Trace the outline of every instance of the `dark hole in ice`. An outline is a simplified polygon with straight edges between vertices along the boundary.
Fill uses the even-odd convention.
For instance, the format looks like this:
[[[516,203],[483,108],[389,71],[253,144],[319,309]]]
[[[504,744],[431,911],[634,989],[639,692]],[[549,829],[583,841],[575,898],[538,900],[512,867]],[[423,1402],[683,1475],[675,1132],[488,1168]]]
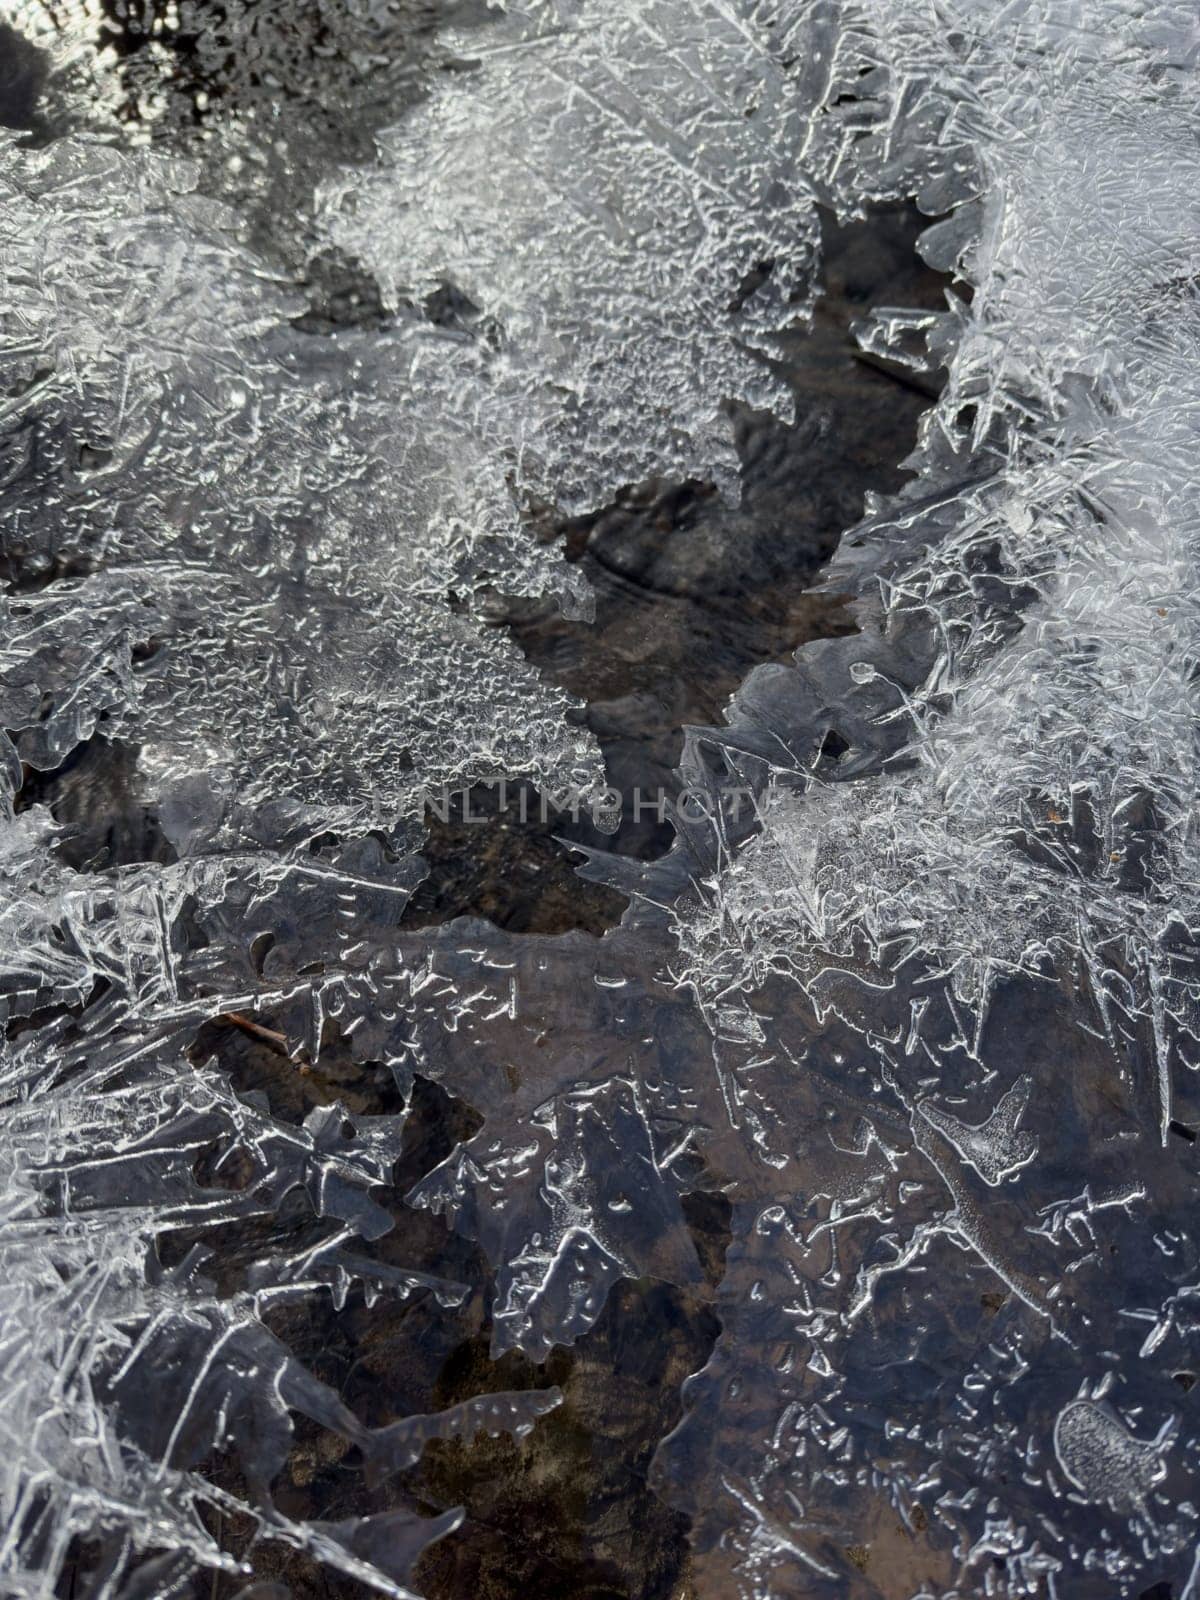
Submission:
[[[468,1517],[461,1532],[428,1549],[414,1573],[414,1587],[435,1600],[487,1595],[488,1600],[526,1600],[532,1596],[596,1600],[673,1600],[686,1593],[688,1519],[667,1506],[648,1486],[654,1452],[682,1415],[679,1382],[704,1365],[720,1327],[709,1306],[673,1286],[641,1280],[617,1284],[594,1328],[569,1349],[555,1347],[541,1368],[512,1353],[492,1364],[484,1336],[462,1344],[445,1363],[434,1391],[437,1405],[450,1405],[491,1388],[542,1388],[554,1382],[564,1390],[565,1404],[541,1420],[519,1456],[506,1436],[465,1443],[436,1441],[406,1478],[408,1487],[430,1505],[464,1504]]]
[[[111,985],[107,979],[97,978],[84,1000],[72,1004],[60,1003],[48,1006],[38,1006],[26,1013],[10,1014],[4,1022],[4,1035],[7,1040],[14,1041],[24,1034],[45,1026],[62,1017],[80,1017],[91,1007],[97,1004],[110,989]],[[56,939],[63,940],[62,929],[54,928]]]
[[[308,264],[307,296],[309,301],[308,309],[293,320],[293,325],[302,332],[318,335],[328,335],[342,328],[383,328],[392,320],[374,278],[356,261],[349,260],[334,251],[325,251],[311,258]]]
[[[715,1287],[719,1284],[724,1273],[726,1255],[732,1236],[732,1206],[727,1196],[715,1191],[696,1190],[682,1196],[681,1207],[707,1279]]]
[[[775,268],[776,262],[772,259],[764,259],[756,263],[743,279],[729,306],[730,312],[737,313],[742,309],[753,295],[770,277]]]
[[[264,963],[268,954],[276,942],[276,937],[274,933],[269,931],[258,934],[252,941],[249,952],[250,963],[253,970],[259,977],[263,977]]]
[[[81,472],[91,472],[101,470],[113,460],[114,452],[106,447],[84,444],[79,447],[79,468]]]
[[[60,766],[43,772],[26,766],[24,781],[13,802],[15,811],[22,812],[35,805],[45,806],[63,831],[53,848],[56,857],[78,872],[98,872],[141,862],[171,863],[177,859],[176,851],[160,825],[155,812],[140,793],[136,747],[98,734],[76,746]]]
[[[192,1173],[197,1183],[203,1188],[240,1192],[249,1188],[257,1176],[257,1171],[251,1159],[244,1150],[232,1149],[221,1141],[213,1141],[202,1150],[193,1164]]]
[[[29,132],[35,125],[38,102],[46,74],[46,60],[43,54],[6,23],[0,22],[0,127]]]
[[[428,877],[416,888],[403,913],[400,926],[410,929],[428,926],[460,916],[480,916],[514,932],[552,934],[578,929],[599,936],[619,921],[627,904],[626,897],[600,884],[586,883],[576,872],[576,859],[564,837],[607,848],[610,838],[592,826],[585,808],[573,816],[571,795],[562,807],[530,786],[482,784],[439,801],[444,814],[428,808],[422,853],[431,870]]]
[[[464,1101],[450,1094],[440,1085],[421,1075],[415,1074],[408,1099],[399,1160],[393,1174],[393,1186],[398,1193],[404,1193],[448,1156],[456,1144],[468,1142],[483,1124],[483,1119]]]

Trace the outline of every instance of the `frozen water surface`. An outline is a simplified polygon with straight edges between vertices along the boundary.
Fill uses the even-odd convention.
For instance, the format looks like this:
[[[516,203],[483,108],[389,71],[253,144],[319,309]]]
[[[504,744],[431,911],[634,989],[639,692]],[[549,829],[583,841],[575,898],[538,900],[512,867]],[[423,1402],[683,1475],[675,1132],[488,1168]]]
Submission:
[[[279,5],[10,0],[0,31],[0,522],[3,558],[0,994],[6,1021],[0,1130],[0,1572],[6,1594],[134,1599],[213,1594],[474,1592],[457,1555],[467,1512],[439,1494],[468,1456],[517,1478],[569,1446],[584,1391],[556,1382],[567,1348],[604,1349],[624,1286],[667,1286],[695,1324],[653,1383],[684,1383],[641,1493],[681,1516],[691,1560],[635,1592],[769,1600],[815,1596],[1194,1596],[1200,1570],[1197,1202],[1196,470],[1200,429],[1200,30],[1189,7],[1141,0],[813,0],[516,0],[504,8],[294,0]],[[900,493],[873,494],[822,577],[856,623],[752,670],[715,726],[686,729],[677,781],[693,794],[657,859],[590,851],[575,883],[619,889],[629,908],[607,933],[517,933],[474,918],[418,926],[424,795],[500,777],[597,795],[605,764],[581,706],[495,625],[523,604],[586,620],[593,596],[555,530],[650,482],[708,484],[736,507],[749,417],[803,438],[786,353],[821,303],[821,206],[844,221],[910,200],[930,219],[919,250],[953,281],[941,305],[862,307],[860,353],[932,399]],[[706,1205],[730,1219],[723,1255],[698,1223]]]

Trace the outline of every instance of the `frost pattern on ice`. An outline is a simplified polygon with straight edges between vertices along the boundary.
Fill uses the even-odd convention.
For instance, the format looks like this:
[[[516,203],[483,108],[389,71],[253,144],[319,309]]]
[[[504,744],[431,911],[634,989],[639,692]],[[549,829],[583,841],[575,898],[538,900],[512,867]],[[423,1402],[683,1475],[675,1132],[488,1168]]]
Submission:
[[[448,610],[446,596],[486,580],[517,594],[555,588],[578,605],[584,597],[556,561],[536,558],[498,464],[464,427],[474,387],[487,387],[486,364],[469,344],[417,324],[325,342],[288,325],[297,302],[233,241],[233,217],[197,195],[188,168],[61,140],[39,153],[10,150],[5,193],[9,345],[13,353],[3,547],[26,587],[57,573],[74,574],[10,604],[5,721],[29,763],[55,767],[103,713],[115,731],[142,743],[148,794],[205,773],[216,824],[237,807],[294,802],[334,820],[391,824],[423,785],[525,769],[539,781],[593,782],[599,769],[586,739],[561,724],[568,701],[542,685],[503,641]],[[520,734],[507,733],[501,704],[536,706]],[[60,656],[64,637],[88,669]]]
[[[1196,1366],[1196,797],[1197,27],[1185,8],[1125,0],[906,3],[525,3],[436,41],[455,65],[367,151],[337,148],[306,198],[314,261],[333,248],[380,284],[389,315],[323,337],[305,330],[293,227],[252,244],[175,149],[169,116],[134,149],[89,134],[3,149],[5,612],[0,680],[8,793],[99,739],[126,746],[174,859],[75,871],[42,807],[15,815],[3,841],[0,990],[14,1028],[4,1063],[3,1137],[6,1576],[18,1594],[50,1595],[79,1535],[100,1542],[96,1593],[167,1593],[197,1565],[229,1566],[200,1513],[226,1502],[194,1469],[216,1446],[241,1443],[260,1528],[392,1593],[457,1513],[298,1526],[269,1502],[297,1410],[356,1443],[371,1471],[400,1471],[430,1437],[532,1425],[557,1393],[502,1394],[369,1430],[297,1364],[261,1321],[273,1296],[424,1292],[450,1308],[467,1288],[382,1263],[369,1247],[394,1220],[371,1196],[398,1154],[398,1119],[281,1121],[185,1052],[211,1016],[269,1012],[288,1051],[314,1060],[332,1028],[407,1089],[416,1070],[475,1107],[484,1124],[407,1196],[477,1241],[497,1271],[492,1348],[534,1357],[588,1332],[618,1277],[701,1283],[683,1197],[719,1188],[734,1207],[716,1346],[655,1466],[657,1488],[691,1514],[696,1581],[705,1596],[1130,1594],[1195,1573],[1200,1434],[1182,1413]],[[519,939],[475,923],[402,933],[399,914],[420,873],[410,808],[425,785],[518,770],[544,783],[598,777],[596,754],[556,698],[470,610],[479,588],[587,599],[524,523],[539,501],[578,511],[651,474],[702,474],[737,492],[725,403],[789,408],[764,355],[810,295],[817,197],[844,211],[910,194],[934,217],[923,249],[970,288],[938,315],[879,308],[858,335],[875,357],[950,375],[913,459],[914,483],[848,534],[827,583],[854,596],[862,631],[753,673],[719,728],[689,734],[683,774],[696,789],[748,784],[760,798],[754,829],[688,823],[662,863],[589,862],[635,900],[607,938]],[[273,1214],[302,1194],[315,1230],[299,1254],[273,1240],[230,1291],[199,1246],[164,1268],[155,1243],[169,1231]],[[151,1416],[131,1399],[149,1371],[172,1375]]]
[[[551,1390],[480,1398],[446,1413],[370,1431],[267,1330],[263,1313],[289,1297],[424,1294],[451,1311],[470,1288],[395,1266],[370,1248],[395,1222],[370,1194],[391,1177],[404,1120],[315,1111],[297,1128],[184,1053],[207,1018],[270,1006],[313,1055],[349,994],[361,1000],[422,868],[416,855],[421,794],[441,784],[514,771],[558,788],[600,781],[595,743],[568,720],[571,702],[538,679],[474,604],[484,590],[553,595],[578,612],[588,597],[552,548],[537,546],[521,515],[507,441],[486,434],[489,353],[481,342],[415,314],[325,337],[304,325],[305,300],[284,262],[247,244],[237,211],[204,195],[199,163],[84,133],[31,146],[5,131],[0,156],[2,546],[7,580],[0,657],[4,774],[0,1002],[13,1036],[3,1061],[3,1157],[5,1540],[0,1556],[5,1592],[44,1597],[77,1580],[103,1596],[176,1593],[200,1566],[246,1571],[211,1532],[228,1515],[398,1597],[420,1552],[462,1519],[397,1510],[329,1525],[289,1520],[270,1499],[299,1411],[359,1448],[369,1475],[406,1469],[429,1438],[527,1429],[561,1397]],[[106,744],[132,753],[132,801],[154,816],[164,842],[154,858],[95,870],[71,866],[46,809],[13,800],[26,783]],[[252,1224],[259,1255],[214,1278],[206,1235],[234,1223]],[[250,1491],[243,1504],[197,1470],[228,1449]],[[174,1239],[198,1242],[169,1268]],[[309,1218],[296,1251],[296,1212]]]
[[[1191,1382],[1181,1303],[1195,1293],[1196,1247],[1190,1231],[1197,1057],[1195,755],[1197,335],[1195,24],[1170,6],[843,7],[826,51],[828,106],[812,155],[847,207],[898,186],[946,217],[925,235],[926,256],[972,286],[941,318],[882,309],[861,330],[865,348],[905,364],[949,362],[949,378],[915,453],[916,482],[845,537],[827,585],[857,594],[861,635],[800,651],[794,669],[759,669],[732,703],[729,726],[704,740],[762,789],[761,833],[731,861],[711,853],[707,891],[681,908],[676,973],[713,1011],[749,1006],[762,1041],[748,1084],[768,1083],[787,1059],[798,1076],[785,1113],[797,1171],[740,1209],[723,1297],[726,1331],[662,1460],[700,1517],[694,1542],[712,1579],[761,1596],[900,1584],[906,1592],[1135,1593],[1168,1574],[1183,1588],[1198,1532],[1192,1484],[1200,1442],[1179,1420],[1176,1373]],[[806,1042],[791,992],[814,1006],[826,1045]],[[819,755],[828,728],[848,746],[832,770]]]
[[[619,2],[605,7],[523,0],[507,7],[503,24],[482,32],[442,34],[443,45],[475,66],[466,88],[445,78],[400,125],[379,135],[380,169],[328,181],[322,193],[327,236],[346,255],[366,263],[393,304],[451,283],[492,319],[502,346],[496,401],[509,420],[527,486],[572,513],[603,505],[616,487],[658,475],[711,478],[736,497],[739,473],[726,406],[732,400],[791,416],[792,397],[768,364],[772,334],[797,320],[810,303],[818,232],[801,152],[808,104],[789,79],[787,34],[755,26],[759,5]]]

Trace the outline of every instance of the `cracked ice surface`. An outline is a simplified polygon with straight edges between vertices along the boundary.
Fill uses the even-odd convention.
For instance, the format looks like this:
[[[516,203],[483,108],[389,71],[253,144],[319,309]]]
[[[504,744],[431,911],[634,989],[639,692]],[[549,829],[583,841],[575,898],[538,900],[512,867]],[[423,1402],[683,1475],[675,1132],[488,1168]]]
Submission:
[[[1195,470],[1198,418],[1196,23],[1183,7],[1112,0],[1059,4],[563,4],[441,33],[450,60],[364,162],[340,158],[309,185],[313,251],[334,247],[374,275],[394,316],[318,339],[299,326],[299,282],[164,138],[135,149],[89,133],[3,147],[4,540],[10,578],[0,664],[9,792],[99,740],[134,749],[139,800],[157,815],[173,859],[74,870],[43,806],[14,815],[1,848],[0,991],[13,1024],[2,1067],[4,1576],[15,1594],[52,1595],[80,1538],[96,1547],[95,1594],[173,1594],[198,1566],[237,1568],[211,1533],[234,1499],[202,1466],[216,1448],[237,1454],[259,1531],[399,1595],[422,1547],[458,1524],[397,1509],[334,1524],[289,1520],[270,1500],[298,1411],[358,1446],[369,1473],[399,1473],[433,1437],[530,1428],[560,1397],[540,1388],[369,1429],[295,1359],[263,1319],[277,1299],[425,1294],[450,1313],[470,1286],[401,1268],[373,1247],[398,1221],[374,1196],[398,1155],[402,1116],[284,1120],[185,1051],[209,1017],[263,1011],[311,1061],[333,1026],[407,1091],[416,1070],[475,1107],[485,1121],[406,1197],[477,1241],[497,1272],[492,1348],[534,1357],[587,1333],[618,1278],[702,1279],[682,1197],[720,1188],[734,1208],[717,1343],[656,1463],[656,1489],[689,1513],[700,1595],[1129,1595],[1194,1575],[1200,1436],[1187,1405],[1197,1359],[1195,901]],[[966,286],[939,316],[881,307],[859,333],[872,354],[950,375],[924,430],[910,487],[847,534],[827,583],[854,596],[862,631],[755,672],[718,728],[689,733],[682,770],[694,787],[750,786],[760,798],[754,830],[683,821],[675,850],[651,867],[597,857],[586,867],[635,895],[627,920],[603,939],[516,937],[476,923],[402,932],[398,917],[421,872],[411,805],[424,786],[519,770],[544,783],[596,780],[597,756],[569,709],[471,610],[476,587],[587,599],[521,518],[531,501],[580,510],[649,472],[706,475],[737,492],[723,401],[788,408],[762,353],[811,294],[817,197],[843,210],[910,194],[934,217],[924,249]],[[254,1223],[255,1251],[231,1289],[204,1237],[220,1225]],[[421,304],[449,284],[474,308],[459,326],[436,325]],[[275,1224],[286,1200],[309,1219],[301,1247]],[[196,1242],[168,1267],[157,1244],[181,1228]]]

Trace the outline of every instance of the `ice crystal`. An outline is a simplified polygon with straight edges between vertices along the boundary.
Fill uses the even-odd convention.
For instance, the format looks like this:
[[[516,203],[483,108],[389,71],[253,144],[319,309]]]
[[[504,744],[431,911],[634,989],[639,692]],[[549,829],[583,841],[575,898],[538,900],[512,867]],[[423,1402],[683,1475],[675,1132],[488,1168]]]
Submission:
[[[568,511],[602,505],[617,486],[660,474],[713,478],[736,495],[738,465],[725,408],[733,400],[790,415],[790,394],[768,365],[772,334],[796,320],[810,299],[818,231],[800,150],[806,104],[788,83],[787,38],[760,27],[747,37],[750,6],[620,3],[596,12],[569,1],[510,5],[503,25],[479,34],[443,34],[444,43],[475,65],[466,92],[451,79],[437,84],[405,121],[381,134],[379,171],[330,180],[323,191],[327,235],[344,253],[366,263],[393,302],[451,283],[493,320],[505,354],[497,398],[519,447],[525,481]]]

